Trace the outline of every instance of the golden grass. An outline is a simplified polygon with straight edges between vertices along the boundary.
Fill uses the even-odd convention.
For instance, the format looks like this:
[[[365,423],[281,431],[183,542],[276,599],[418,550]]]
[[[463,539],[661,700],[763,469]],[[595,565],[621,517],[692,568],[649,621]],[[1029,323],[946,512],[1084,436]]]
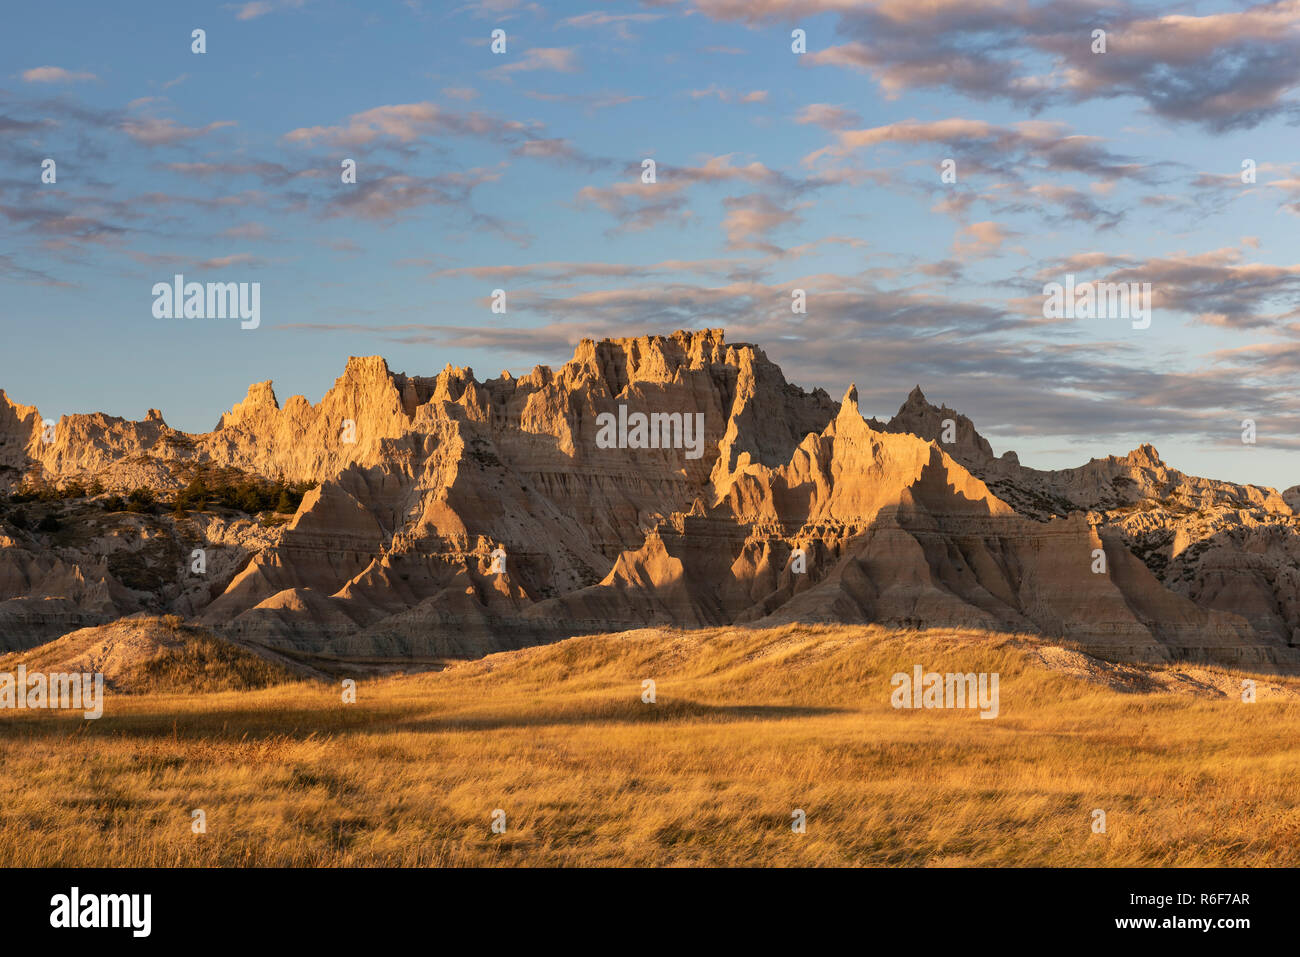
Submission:
[[[344,704],[335,685],[299,683],[246,692],[111,697],[99,722],[57,713],[8,712],[0,716],[0,865],[413,865],[1300,865],[1300,706],[1292,699],[1210,699],[1168,694],[1126,694],[1057,674],[1032,663],[1021,638],[980,634],[896,633],[877,628],[800,627],[761,631],[738,630],[580,638],[460,665],[440,673],[359,682],[357,704]],[[912,711],[891,709],[889,677],[918,663],[937,671],[999,672],[1002,714],[982,721],[975,711]],[[497,807],[506,811],[506,834],[492,834],[489,817]],[[206,811],[207,834],[191,834],[191,809]],[[1092,809],[1107,811],[1107,834],[1091,833]],[[791,832],[791,811],[807,811],[807,834]],[[640,701],[645,677],[657,681],[657,704]]]
[[[182,629],[177,630],[186,639],[180,646],[162,648],[157,655],[130,668],[119,680],[134,693],[155,693],[247,691],[292,681],[297,677],[286,668],[241,647],[213,637],[196,629]]]

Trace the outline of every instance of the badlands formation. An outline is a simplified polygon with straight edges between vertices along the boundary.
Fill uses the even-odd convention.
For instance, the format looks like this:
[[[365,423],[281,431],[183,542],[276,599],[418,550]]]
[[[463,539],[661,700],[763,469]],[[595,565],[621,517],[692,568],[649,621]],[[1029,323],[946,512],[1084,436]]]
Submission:
[[[172,614],[240,643],[306,659],[428,659],[474,656],[580,634],[641,628],[828,622],[1013,631],[1072,641],[1095,655],[1136,662],[1197,661],[1291,670],[1300,667],[1300,489],[1278,491],[1187,476],[1165,465],[1151,446],[1050,473],[1021,466],[1011,451],[998,457],[968,419],[913,392],[890,422],[863,419],[852,387],[838,404],[824,392],[799,389],[754,345],[726,343],[720,329],[583,343],[565,366],[479,382],[469,369],[448,367],[433,378],[392,373],[382,357],[354,358],[318,405],[297,395],[280,404],[269,382],[255,384],[208,434],[172,430],[155,410],[140,422],[96,414],[67,416],[47,435],[37,410],[0,395],[0,490],[86,486],[92,492],[33,505],[0,507],[0,651],[26,649],[74,631],[135,615]],[[222,508],[168,509],[199,465],[282,482],[316,482],[288,522]],[[600,419],[704,414],[704,454],[637,441],[598,442]],[[108,495],[151,489],[162,508],[129,512],[104,508]],[[46,531],[30,520],[43,509],[56,513]],[[199,548],[205,556],[201,575],[190,559]]]

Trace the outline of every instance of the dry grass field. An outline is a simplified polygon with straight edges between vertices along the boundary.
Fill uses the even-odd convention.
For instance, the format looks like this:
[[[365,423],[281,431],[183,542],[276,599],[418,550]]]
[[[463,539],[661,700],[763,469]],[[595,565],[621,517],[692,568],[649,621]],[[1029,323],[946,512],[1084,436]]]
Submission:
[[[1013,636],[895,632],[874,628],[800,626],[768,631],[643,632],[577,639],[461,664],[441,672],[358,681],[356,704],[344,704],[338,684],[295,682],[257,690],[109,695],[103,719],[87,722],[77,713],[0,711],[0,865],[264,866],[465,865],[980,865],[1298,865],[1300,857],[1300,681],[1261,677],[1258,703],[1240,701],[1240,676],[1214,669],[1100,669],[1102,684],[1060,664],[1080,657]],[[918,663],[933,670],[1000,674],[1000,715],[985,721],[973,710],[894,710],[889,677]],[[506,815],[506,833],[492,833],[490,816],[499,807]],[[656,681],[657,703],[641,702],[643,679]],[[191,810],[206,814],[206,834],[191,833]],[[1106,811],[1106,834],[1092,833],[1092,810]],[[807,812],[806,834],[790,828],[794,809]]]

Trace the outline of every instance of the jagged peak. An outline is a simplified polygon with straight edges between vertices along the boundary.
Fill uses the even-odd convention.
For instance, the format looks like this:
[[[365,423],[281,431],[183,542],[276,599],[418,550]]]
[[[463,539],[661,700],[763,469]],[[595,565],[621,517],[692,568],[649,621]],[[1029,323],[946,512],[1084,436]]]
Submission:
[[[242,405],[246,406],[268,406],[278,409],[279,403],[273,388],[273,380],[268,379],[262,382],[250,384],[247,390],[246,397]]]
[[[1156,448],[1151,443],[1144,443],[1123,458],[1127,464],[1152,467],[1165,466]]]
[[[468,366],[464,367],[456,366],[449,362],[436,378],[460,381],[474,379],[474,374],[472,368]]]
[[[827,425],[823,434],[848,436],[860,434],[864,431],[874,431],[873,427],[862,414],[858,402],[858,391],[855,383],[851,383],[847,389],[840,404],[838,413]]]
[[[364,357],[349,356],[345,369],[344,375],[351,373],[362,373],[379,371],[385,374],[389,374],[389,368],[386,359],[378,354]]]
[[[955,413],[956,411],[945,406],[935,406],[926,396],[918,383],[910,392],[896,414],[895,418],[906,415],[910,413],[914,414],[920,412],[940,412]]]
[[[245,419],[256,412],[265,410],[278,411],[280,407],[272,385],[272,380],[249,384],[244,401],[237,403],[227,412],[222,415],[216,426],[217,431],[238,425]]]
[[[675,368],[682,359],[687,365],[700,361],[733,361],[739,351],[761,352],[756,346],[746,343],[726,344],[724,328],[712,328],[700,330],[678,330],[666,335],[654,334],[632,337],[608,337],[598,340],[583,338],[577,345],[571,363],[583,364],[613,360],[637,368],[648,364],[656,364],[659,359],[669,360]]]
[[[688,350],[704,345],[713,345],[722,346],[726,345],[724,328],[710,328],[701,330],[692,330],[680,329],[668,334],[652,334],[630,337],[605,337],[599,340],[599,344],[609,344],[626,348],[630,347],[673,342]],[[584,338],[580,343],[580,347],[587,344],[596,345],[598,341]]]
[[[1281,497],[1292,509],[1296,514],[1300,514],[1300,485],[1296,485],[1290,487],[1281,493]]]
[[[918,383],[884,429],[893,432],[908,432],[930,441],[938,440],[943,436],[946,420],[951,419],[958,426],[955,444],[949,445],[951,438],[944,441],[944,451],[966,465],[986,462],[994,458],[992,447],[978,431],[972,421],[966,416],[946,405],[937,406],[927,399]]]
[[[456,402],[460,400],[470,387],[477,385],[472,368],[454,366],[448,363],[442,372],[437,375],[431,400]]]
[[[39,415],[38,409],[34,406],[29,406],[16,402],[9,397],[4,389],[0,389],[0,404],[6,405],[12,410],[14,415],[19,418],[24,418],[30,415]]]

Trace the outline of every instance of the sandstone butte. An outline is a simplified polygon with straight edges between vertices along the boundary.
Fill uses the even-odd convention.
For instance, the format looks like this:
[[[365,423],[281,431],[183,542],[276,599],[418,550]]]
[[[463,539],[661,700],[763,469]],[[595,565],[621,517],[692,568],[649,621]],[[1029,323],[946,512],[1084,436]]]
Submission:
[[[1151,445],[1059,472],[1024,468],[1011,451],[997,457],[969,419],[913,391],[890,422],[863,419],[854,387],[841,400],[796,386],[754,345],[725,342],[721,329],[582,343],[566,365],[478,382],[471,369],[448,367],[432,378],[393,373],[380,357],[353,358],[318,405],[296,395],[281,405],[270,382],[257,383],[206,435],[172,430],[156,410],[139,422],[96,414],[64,416],[46,443],[38,411],[0,394],[0,482],[5,487],[100,482],[108,493],[148,487],[165,504],[200,464],[273,479],[316,483],[287,524],[214,507],[185,514],[106,512],[99,502],[65,505],[57,532],[18,527],[10,505],[0,526],[0,651],[25,649],[80,629],[135,615],[175,614],[233,640],[301,656],[401,660],[472,656],[575,635],[646,627],[831,622],[1023,632],[1072,641],[1095,655],[1136,662],[1197,661],[1285,670],[1300,668],[1300,487],[1284,492],[1187,476],[1165,465]],[[609,449],[596,446],[597,416],[621,405],[643,412],[705,413],[706,454],[692,461],[679,449]],[[207,554],[204,575],[190,569],[195,547]],[[492,571],[497,548],[505,550],[504,573]],[[805,573],[790,559],[798,547],[807,555]],[[957,425],[954,441],[942,442],[949,418]],[[355,442],[344,442],[346,421],[355,423]]]

